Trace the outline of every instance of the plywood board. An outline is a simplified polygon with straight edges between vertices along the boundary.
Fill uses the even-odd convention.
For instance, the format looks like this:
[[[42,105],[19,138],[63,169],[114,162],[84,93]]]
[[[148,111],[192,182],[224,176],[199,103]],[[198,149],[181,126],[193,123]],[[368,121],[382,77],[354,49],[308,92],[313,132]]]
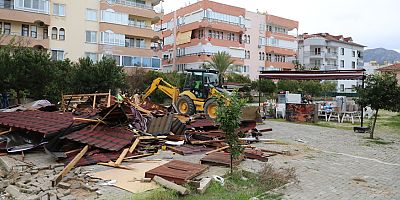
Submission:
[[[113,169],[99,172],[90,174],[93,177],[99,178],[105,180],[115,180],[117,181],[115,186],[133,193],[139,193],[158,188],[160,187],[154,182],[144,183],[139,181],[145,177],[145,172],[153,169],[167,163],[167,161],[149,161],[141,163],[136,163],[128,166],[135,170]]]

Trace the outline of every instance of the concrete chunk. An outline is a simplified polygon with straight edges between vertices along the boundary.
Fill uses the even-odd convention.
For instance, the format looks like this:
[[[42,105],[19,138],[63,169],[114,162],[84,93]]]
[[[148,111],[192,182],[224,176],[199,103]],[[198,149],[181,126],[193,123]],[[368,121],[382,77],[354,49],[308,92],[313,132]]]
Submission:
[[[66,196],[63,197],[59,199],[61,200],[76,200],[76,198],[74,196],[70,195]]]
[[[71,184],[63,182],[61,182],[58,184],[58,188],[59,187],[63,189],[69,189],[71,186]]]
[[[6,189],[6,192],[11,195],[11,196],[17,200],[22,200],[26,199],[26,196],[22,193],[21,193],[19,188],[13,185],[9,185]]]

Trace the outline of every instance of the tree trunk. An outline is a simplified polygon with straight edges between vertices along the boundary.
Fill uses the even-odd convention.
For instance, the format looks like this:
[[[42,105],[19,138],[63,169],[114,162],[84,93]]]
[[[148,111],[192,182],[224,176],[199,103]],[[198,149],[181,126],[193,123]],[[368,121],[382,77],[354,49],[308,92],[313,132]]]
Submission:
[[[16,96],[17,98],[17,104],[19,104],[20,106],[21,102],[21,97],[20,90],[17,90]]]
[[[377,108],[375,115],[375,117],[373,123],[372,128],[370,132],[370,139],[374,139],[374,132],[377,119],[378,115],[379,108],[378,110]]]

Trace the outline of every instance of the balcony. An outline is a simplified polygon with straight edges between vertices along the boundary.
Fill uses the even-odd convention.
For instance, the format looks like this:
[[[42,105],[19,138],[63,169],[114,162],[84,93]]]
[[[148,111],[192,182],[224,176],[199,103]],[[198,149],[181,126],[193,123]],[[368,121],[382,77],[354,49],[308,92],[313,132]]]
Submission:
[[[23,46],[36,48],[41,49],[49,49],[49,41],[48,36],[45,36],[41,34],[36,34],[36,38],[27,36],[22,36],[21,33],[13,32],[12,31],[9,35],[5,34],[0,34],[0,45],[6,45],[10,44],[19,46]]]
[[[328,59],[337,59],[338,57],[338,53],[336,52],[332,52],[328,53],[325,53],[325,58]]]
[[[14,1],[0,1],[0,19],[2,20],[11,21],[24,22],[31,23],[31,24],[35,23],[39,25],[49,25],[50,23],[50,17],[48,8],[48,4],[42,9],[37,9],[21,7],[14,7]],[[26,12],[32,12],[28,14]]]
[[[152,23],[157,23],[161,18],[163,14],[163,11],[161,10],[158,11],[154,10],[153,6],[137,3],[132,1],[124,0],[102,0],[100,4],[101,11],[102,10],[112,9],[116,12],[126,13],[130,15],[138,16],[147,18],[152,19]]]
[[[108,30],[113,30],[113,32],[126,35],[152,39],[154,41],[159,40],[162,36],[161,32],[157,32],[153,31],[151,27],[145,26],[141,26],[134,23],[130,24],[127,27],[126,25],[114,24],[105,22],[101,22],[100,25],[100,32],[104,32]]]

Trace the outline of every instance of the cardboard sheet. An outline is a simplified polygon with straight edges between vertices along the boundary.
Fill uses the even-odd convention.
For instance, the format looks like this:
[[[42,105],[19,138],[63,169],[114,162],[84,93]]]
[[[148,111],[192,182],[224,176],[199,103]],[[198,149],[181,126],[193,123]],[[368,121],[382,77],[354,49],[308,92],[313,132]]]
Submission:
[[[160,187],[154,182],[147,183],[143,183],[139,181],[145,177],[145,172],[167,163],[169,161],[149,161],[145,162],[132,164],[128,166],[135,170],[114,169],[98,172],[90,174],[90,176],[102,179],[103,180],[117,180],[115,186],[133,193],[139,193],[158,188]]]

